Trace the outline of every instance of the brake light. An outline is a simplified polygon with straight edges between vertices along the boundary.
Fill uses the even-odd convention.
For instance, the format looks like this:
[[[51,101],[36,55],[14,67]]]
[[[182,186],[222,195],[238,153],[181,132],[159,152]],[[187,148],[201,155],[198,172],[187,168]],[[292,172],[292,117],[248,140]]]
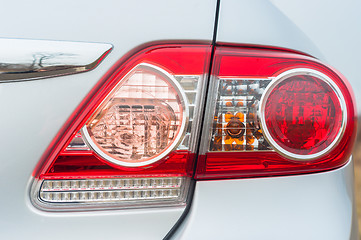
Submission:
[[[317,172],[333,169],[345,164],[349,157],[355,137],[355,108],[352,93],[347,81],[333,70],[314,59],[300,54],[269,49],[243,48],[221,46],[216,48],[210,88],[215,90],[209,92],[206,119],[214,119],[204,129],[197,169],[196,179],[206,179],[284,175]]]
[[[200,98],[207,70],[210,51],[210,46],[198,44],[168,44],[148,47],[139,51],[127,59],[119,61],[113,69],[99,82],[74,113],[47,151],[34,174],[33,203],[44,210],[59,210],[121,208],[152,206],[184,205],[193,171],[194,154],[198,139],[198,130],[195,126],[199,124],[199,113],[203,104]],[[78,208],[80,203],[83,208]]]

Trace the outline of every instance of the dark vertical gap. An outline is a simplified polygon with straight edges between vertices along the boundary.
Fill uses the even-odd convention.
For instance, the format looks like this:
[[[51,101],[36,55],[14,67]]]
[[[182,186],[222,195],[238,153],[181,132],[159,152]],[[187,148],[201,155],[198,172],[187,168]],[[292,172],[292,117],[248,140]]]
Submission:
[[[208,90],[212,69],[215,51],[216,41],[217,36],[218,24],[220,5],[220,0],[217,0],[216,7],[214,26],[211,52],[208,71],[207,80],[204,87],[205,88],[204,105],[202,111],[200,115],[200,130],[198,134],[199,138],[202,136],[202,132],[205,112],[208,95]],[[192,204],[193,198],[196,182],[197,181],[193,180],[196,170],[200,145],[202,140],[198,139],[197,149],[196,152],[196,156],[197,156],[195,160],[193,174],[191,182],[189,188],[189,192],[187,198],[187,203],[186,207],[184,211],[178,220],[172,228],[163,239],[166,240],[171,238],[177,230],[187,216]]]
[[[204,88],[205,88],[204,97],[204,105],[201,114],[199,115],[200,117],[200,129],[198,134],[199,138],[202,136],[203,131],[203,127],[205,115],[207,104],[209,87],[213,65],[215,52],[217,34],[220,5],[220,0],[217,0],[216,10],[215,17],[215,22],[213,34],[212,45],[210,58],[207,77]],[[199,140],[197,144],[196,152],[196,156],[197,156],[195,160],[193,172],[192,179],[194,179],[196,171],[197,164],[199,153],[200,146],[201,142],[201,139],[197,139]]]
[[[198,134],[199,138],[202,136],[203,130],[203,125],[204,121],[207,102],[208,96],[209,87],[212,70],[215,52],[216,42],[218,27],[218,23],[220,4],[220,0],[217,0],[216,12],[215,17],[215,22],[213,34],[212,45],[211,53],[208,70],[207,80],[205,83],[205,88],[204,105],[202,111],[200,115],[200,130]],[[198,157],[195,159],[193,175],[192,178],[194,179],[196,173],[196,169],[197,165],[199,152],[201,142],[200,138],[197,145],[196,156]]]

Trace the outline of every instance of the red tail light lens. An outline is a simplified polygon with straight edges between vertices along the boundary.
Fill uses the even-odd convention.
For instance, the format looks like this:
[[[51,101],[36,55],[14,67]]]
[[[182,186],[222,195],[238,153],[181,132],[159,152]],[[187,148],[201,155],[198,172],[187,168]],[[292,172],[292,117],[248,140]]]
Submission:
[[[227,47],[216,47],[215,56],[210,87],[214,91],[209,91],[206,119],[214,119],[204,129],[197,170],[196,179],[203,179],[266,176],[308,173],[329,170],[343,165],[348,159],[353,145],[355,134],[355,110],[353,98],[347,81],[333,70],[315,59],[300,54],[276,50],[266,49]]]
[[[126,59],[121,59],[114,67],[94,88],[70,118],[51,145],[34,173],[33,202],[37,207],[47,210],[78,210],[102,208],[119,208],[176,205],[184,205],[193,170],[198,131],[197,127],[203,104],[200,94],[203,90],[204,82],[209,63],[210,46],[198,44],[170,44],[166,45],[157,45],[141,49]]]
[[[322,156],[332,149],[339,139],[342,136],[347,118],[346,106],[342,95],[337,85],[327,76],[315,70],[309,69],[292,69],[281,74],[277,77],[266,91],[261,99],[260,112],[260,119],[263,126],[263,132],[269,143],[282,154],[289,158],[300,160],[306,160],[315,159]]]

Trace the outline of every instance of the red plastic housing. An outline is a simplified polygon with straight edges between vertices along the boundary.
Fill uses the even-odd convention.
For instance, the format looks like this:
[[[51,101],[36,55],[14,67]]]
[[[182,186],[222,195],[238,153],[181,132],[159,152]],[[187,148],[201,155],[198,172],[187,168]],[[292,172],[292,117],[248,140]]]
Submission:
[[[33,173],[34,178],[42,179],[102,178],[121,177],[143,177],[147,176],[151,177],[174,176],[192,176],[193,173],[195,154],[187,150],[175,150],[162,159],[153,164],[140,167],[123,167],[105,161],[91,150],[87,151],[68,151],[66,148],[74,137],[84,125],[105,98],[114,88],[123,77],[136,66],[141,63],[145,63],[160,67],[172,75],[202,75],[208,71],[211,46],[203,43],[181,44],[173,43],[167,44],[157,44],[150,46],[142,46],[120,59],[100,81],[96,85],[76,109],[54,139],[42,157]]]
[[[324,74],[332,80],[338,87],[346,103],[347,117],[344,130],[341,138],[338,142],[329,152],[315,159],[301,161],[287,158],[275,151],[260,151],[251,149],[246,151],[203,151],[198,160],[195,178],[199,180],[267,176],[286,175],[310,173],[325,171],[337,168],[345,164],[349,159],[355,138],[356,128],[356,121],[355,102],[351,87],[345,78],[333,69],[319,62],[317,59],[297,53],[278,50],[257,48],[242,48],[238,47],[218,46],[215,51],[211,76],[214,76],[210,84],[216,85],[220,79],[230,79],[234,78],[243,79],[248,78],[252,79],[267,78],[272,79],[286,71],[299,68],[315,70]],[[339,131],[339,122],[341,117],[339,109],[339,105],[333,92],[317,80],[308,81],[311,88],[315,88],[328,94],[330,99],[334,99],[331,108],[334,108],[332,115],[336,121],[333,126],[326,127],[329,130],[318,133],[317,137],[324,139],[327,138],[334,139],[334,133]],[[305,151],[317,151],[317,141],[313,140],[314,146],[311,146],[312,141],[307,144],[302,144]],[[320,123],[332,125],[326,117],[326,112],[320,119]],[[271,101],[276,102],[285,100],[279,96],[271,96]],[[294,132],[292,137],[304,137],[301,135],[307,133]],[[213,92],[209,92],[208,98],[213,100],[217,93]],[[278,116],[272,116],[272,110],[268,109],[269,116],[276,120]],[[282,142],[282,136],[278,135],[277,141]],[[200,144],[206,146],[210,139],[202,139],[207,144]],[[277,132],[272,132],[273,136],[280,134]],[[211,119],[216,116],[204,116]],[[204,126],[205,130],[213,126]],[[305,102],[314,101],[311,99],[307,99]],[[271,102],[268,107],[273,107],[273,103]],[[305,136],[303,140],[307,140],[309,136]],[[273,126],[269,123],[267,127]],[[269,129],[270,132],[275,129]],[[273,121],[278,124],[277,120]]]

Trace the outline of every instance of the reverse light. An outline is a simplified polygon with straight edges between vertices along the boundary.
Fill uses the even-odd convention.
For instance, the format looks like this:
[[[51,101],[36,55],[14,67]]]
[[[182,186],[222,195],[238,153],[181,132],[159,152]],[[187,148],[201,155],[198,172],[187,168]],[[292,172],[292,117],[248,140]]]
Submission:
[[[162,159],[178,146],[183,137],[188,121],[188,102],[184,92],[177,80],[164,70],[150,64],[142,63],[137,66],[124,77],[98,108],[82,129],[82,134],[85,140],[92,149],[104,159],[112,163],[122,166],[134,167],[147,165]]]

